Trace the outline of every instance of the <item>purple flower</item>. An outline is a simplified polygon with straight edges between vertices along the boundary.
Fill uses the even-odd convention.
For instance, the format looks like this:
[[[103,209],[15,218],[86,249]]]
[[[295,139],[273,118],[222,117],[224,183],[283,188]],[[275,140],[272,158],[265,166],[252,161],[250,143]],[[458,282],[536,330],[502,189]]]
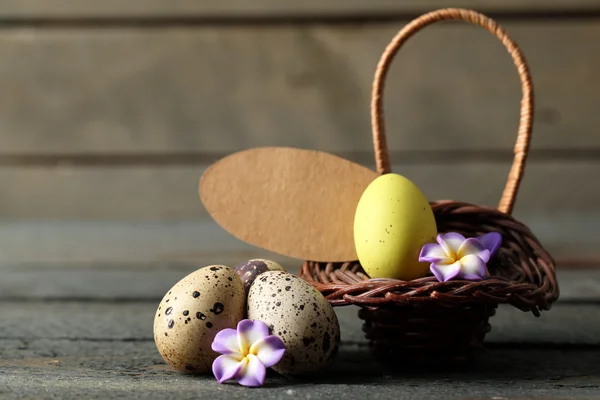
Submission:
[[[285,346],[280,338],[269,334],[269,330],[266,324],[261,321],[256,321],[245,319],[238,323],[237,330],[228,328],[218,332],[212,344],[212,349],[222,355],[216,358],[212,366],[213,373],[220,384],[235,378],[242,386],[260,386],[264,383],[266,369],[278,363],[284,354]]]
[[[501,235],[495,232],[491,232],[476,238],[465,238],[462,234],[450,233],[437,235],[437,243],[430,243],[424,245],[419,256],[419,261],[431,263],[430,270],[441,283],[452,279],[460,279],[478,281],[486,277],[487,273],[487,263],[495,253],[501,244]]]

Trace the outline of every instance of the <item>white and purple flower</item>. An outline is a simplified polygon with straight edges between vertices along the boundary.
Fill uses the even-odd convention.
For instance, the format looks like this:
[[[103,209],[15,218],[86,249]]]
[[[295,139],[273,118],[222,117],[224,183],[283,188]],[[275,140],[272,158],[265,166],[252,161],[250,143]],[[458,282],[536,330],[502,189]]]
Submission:
[[[222,383],[235,378],[240,385],[253,387],[263,385],[266,374],[266,369],[278,363],[285,353],[285,346],[280,338],[269,334],[269,329],[264,322],[245,319],[239,322],[236,329],[224,329],[216,334],[211,348],[222,355],[216,358],[212,366],[213,373],[218,381]]]
[[[484,279],[488,273],[486,264],[500,247],[501,241],[501,235],[495,232],[491,232],[476,238],[465,238],[462,234],[452,232],[451,233],[439,234],[436,239],[438,243],[430,243],[424,245],[419,256],[419,261],[431,263],[430,270],[440,282],[444,282],[454,279],[460,279],[476,281]]]

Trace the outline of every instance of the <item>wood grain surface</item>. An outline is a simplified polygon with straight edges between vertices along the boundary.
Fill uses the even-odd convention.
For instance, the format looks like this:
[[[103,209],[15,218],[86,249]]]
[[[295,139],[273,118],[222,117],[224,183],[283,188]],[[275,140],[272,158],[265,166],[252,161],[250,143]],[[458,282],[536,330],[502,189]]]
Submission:
[[[461,7],[474,8],[487,11],[516,11],[520,12],[534,10],[574,10],[597,9],[598,3],[593,0],[530,0],[526,2],[515,0],[429,0],[425,1],[409,0],[400,2],[392,0],[372,0],[367,2],[359,0],[309,0],[300,2],[294,1],[261,0],[249,2],[242,0],[221,0],[217,2],[204,0],[130,0],[126,2],[115,0],[98,1],[90,0],[1,0],[0,5],[0,16],[36,17],[41,16],[100,16],[129,15],[141,17],[173,15],[226,16],[224,17],[252,16],[311,15],[311,16],[360,14],[369,13],[406,13],[423,12],[442,7]]]
[[[52,168],[44,167],[30,167],[0,168],[0,186],[7,195],[0,196],[0,218],[49,219],[175,220],[206,219],[207,215],[198,195],[198,182],[206,166],[183,166],[95,167],[83,168],[61,166]],[[516,203],[515,214],[525,216],[556,214],[581,214],[597,212],[600,201],[600,187],[596,184],[600,169],[600,164],[592,161],[566,163],[542,162],[529,163]],[[464,164],[393,165],[393,171],[409,178],[432,200],[452,199],[490,206],[497,206],[508,175],[509,165],[502,163],[473,162]]]
[[[254,146],[285,145],[339,152],[371,152],[369,111],[370,89],[375,66],[384,47],[404,23],[347,26],[218,27],[147,29],[16,30],[0,31],[0,141],[3,145],[0,155],[41,154],[171,153],[175,152],[226,153]],[[520,91],[516,70],[501,44],[486,31],[463,24],[444,24],[423,30],[401,50],[390,73],[385,99],[390,150],[482,151],[497,150],[510,151],[516,138],[519,111]],[[564,150],[600,148],[600,137],[594,128],[600,124],[600,114],[595,111],[600,90],[600,53],[598,49],[600,22],[594,21],[529,23],[528,21],[508,22],[505,27],[523,49],[531,65],[536,91],[536,116],[532,146],[534,150],[549,149],[558,153]]]
[[[0,222],[0,261],[5,265],[76,265],[80,267],[93,266],[98,263],[120,265],[126,264],[141,267],[151,263],[191,263],[195,265],[226,264],[233,265],[252,258],[270,258],[283,263],[292,268],[299,268],[300,261],[282,257],[249,245],[236,239],[211,221],[174,221],[170,222],[89,220],[85,221],[63,220],[19,220]],[[540,216],[530,215],[522,219],[557,260],[561,268],[576,268],[580,267],[597,268],[600,257],[597,235],[600,218],[598,214],[554,214]]]
[[[0,327],[0,339],[23,340],[27,341],[44,339],[81,340],[140,340],[153,341],[152,323],[160,298],[155,302],[128,302],[119,308],[113,303],[80,303],[76,301],[40,302],[20,303],[7,301],[2,303],[5,308],[2,313],[3,323]],[[551,311],[538,318],[518,310],[506,307],[501,308],[491,322],[496,327],[489,335],[489,343],[499,342],[506,343],[517,342],[565,344],[586,344],[599,345],[600,329],[599,324],[588,325],[598,311],[598,305],[556,305]],[[342,340],[366,343],[361,327],[362,323],[355,308],[339,308],[336,312],[341,322],[341,331],[345,333]],[[23,314],[29,316],[30,324],[19,323]],[[61,313],[69,317],[57,318]]]
[[[171,261],[159,262],[155,261],[134,263],[113,261],[81,262],[50,262],[34,264],[17,263],[0,260],[0,269],[3,277],[0,283],[0,302],[19,302],[35,304],[46,302],[93,302],[102,303],[106,306],[117,303],[159,302],[167,291],[182,278],[200,268],[214,263],[209,254],[192,261]],[[600,301],[600,270],[570,269],[558,268],[557,276],[561,288],[560,304],[571,306],[588,302]],[[232,267],[249,259],[239,254],[237,256],[223,252],[221,262]],[[301,265],[277,256],[276,260],[289,272],[298,274]],[[584,324],[587,312],[585,306],[580,314],[567,317],[577,319],[579,326]],[[532,315],[519,312],[507,312],[502,315],[524,315],[520,321],[537,320]],[[547,314],[551,320],[553,314],[551,310],[536,321],[545,321]],[[592,339],[600,343],[600,335]],[[337,308],[342,313],[353,313],[342,311],[347,308]],[[566,313],[562,313],[560,318],[567,318]],[[588,331],[588,337],[594,336]],[[568,329],[568,323],[563,328]]]
[[[0,0],[0,268],[0,399],[167,399],[228,398],[265,400],[290,398],[347,399],[538,399],[600,399],[600,325],[597,318],[600,302],[599,233],[600,114],[596,111],[600,89],[600,3],[596,0],[406,0],[209,1],[203,0]],[[561,298],[541,319],[508,307],[500,307],[487,340],[488,350],[467,370],[396,373],[373,363],[354,306],[336,310],[342,327],[342,345],[334,363],[322,374],[305,379],[288,379],[270,374],[265,387],[258,391],[216,383],[211,376],[191,377],[171,371],[159,356],[152,338],[152,319],[160,297],[177,281],[198,267],[219,263],[230,265],[256,257],[272,258],[297,273],[299,262],[257,249],[232,237],[208,218],[197,196],[198,179],[209,163],[226,154],[251,147],[281,145],[330,151],[372,167],[369,118],[370,84],[377,61],[388,40],[413,16],[440,7],[472,7],[496,17],[522,47],[531,66],[536,92],[536,114],[531,157],[515,211],[558,261]],[[486,32],[458,24],[439,24],[420,33],[400,53],[392,69],[385,101],[394,170],[414,180],[431,199],[452,198],[495,206],[503,188],[517,128],[519,93],[517,75],[504,49]]]
[[[505,399],[550,399],[573,398],[598,399],[600,371],[598,365],[600,328],[594,317],[598,311],[597,298],[587,296],[582,304],[558,303],[540,318],[503,306],[491,320],[493,326],[486,343],[489,351],[480,355],[475,365],[451,371],[396,372],[375,364],[369,354],[354,307],[337,308],[342,335],[342,344],[334,362],[323,374],[306,378],[287,379],[270,373],[261,391],[244,390],[236,385],[218,385],[210,375],[196,377],[180,374],[167,367],[157,351],[152,336],[152,319],[159,299],[171,283],[183,277],[184,271],[151,268],[126,276],[111,270],[104,276],[121,281],[109,299],[95,289],[99,283],[92,274],[78,283],[77,288],[90,288],[87,298],[76,298],[73,288],[63,284],[70,281],[74,271],[69,268],[55,267],[52,275],[46,275],[47,285],[60,287],[57,298],[24,298],[18,293],[0,299],[2,323],[0,327],[0,396],[4,399],[41,398],[118,398],[137,399],[159,397],[167,399],[198,398],[199,393],[213,398],[274,399],[297,397],[334,398],[360,399],[373,393],[383,399],[395,399],[401,391],[406,398],[435,399],[489,399],[501,397]],[[134,295],[128,300],[117,296],[117,292]],[[0,281],[3,290],[11,282]],[[157,285],[157,278],[162,278],[162,285]]]
[[[242,400],[257,399],[266,400],[287,399],[293,397],[335,400],[342,396],[348,400],[361,400],[374,395],[383,400],[396,400],[400,392],[404,398],[426,400],[502,399],[511,400],[554,400],[575,399],[600,400],[598,379],[600,375],[597,360],[600,355],[598,350],[535,349],[526,351],[522,348],[500,349],[482,356],[477,366],[461,371],[399,374],[384,370],[372,362],[365,349],[352,346],[343,346],[334,365],[323,374],[306,379],[288,379],[270,375],[265,386],[258,390],[249,390],[234,384],[219,385],[210,375],[200,377],[186,376],[168,369],[156,354],[154,343],[111,342],[107,343],[62,341],[34,342],[25,347],[19,342],[3,342],[2,347],[23,358],[3,361],[0,368],[3,398],[8,400],[19,399],[58,398],[65,400],[85,398],[92,399],[116,398],[137,400],[156,398],[168,400],[193,400],[200,396],[213,399],[228,399],[234,397]],[[35,354],[27,358],[23,354]]]
[[[236,239],[219,227],[207,214],[198,196],[198,181],[204,169],[200,167],[104,167],[72,168],[65,166],[56,168],[26,167],[0,169],[0,182],[6,195],[0,197],[0,259],[13,262],[66,262],[188,260],[204,257],[215,263],[268,254]],[[567,164],[533,162],[529,165],[515,208],[515,216],[528,225],[555,257],[570,264],[600,258],[597,235],[600,218],[597,207],[600,202],[597,181],[600,164],[592,162],[574,162]],[[497,205],[506,177],[508,165],[478,162],[461,165],[394,165],[393,170],[412,179],[430,199],[456,199],[489,206]]]
[[[207,164],[226,154],[251,147],[281,145],[330,151],[370,166],[372,157],[369,114],[370,87],[374,69],[383,48],[411,15],[450,4],[446,2],[339,1],[275,2],[156,0],[123,2],[0,0],[0,89],[0,186],[0,212],[3,259],[21,262],[186,260],[201,255],[232,252],[231,259],[257,251],[232,240],[208,218],[197,196],[198,180]],[[463,24],[439,24],[420,33],[400,51],[390,75],[385,104],[394,170],[414,180],[431,199],[452,198],[492,206],[497,203],[506,175],[517,128],[519,93],[517,74],[503,47],[488,33]],[[530,62],[536,90],[536,112],[531,157],[515,212],[562,261],[600,258],[594,238],[597,229],[600,186],[596,183],[600,165],[600,114],[596,112],[600,67],[598,5],[597,1],[533,1],[461,0],[452,4],[492,12],[521,46]],[[101,234],[93,234],[89,225],[81,230],[78,224],[98,224]]]

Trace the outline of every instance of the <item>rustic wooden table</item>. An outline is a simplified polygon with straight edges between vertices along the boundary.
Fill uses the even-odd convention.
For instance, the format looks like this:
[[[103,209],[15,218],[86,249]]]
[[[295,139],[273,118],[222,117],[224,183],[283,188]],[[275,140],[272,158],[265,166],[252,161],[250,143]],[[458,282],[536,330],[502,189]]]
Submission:
[[[600,191],[600,146],[598,100],[600,89],[600,5],[594,0],[511,1],[501,0],[354,0],[256,1],[132,0],[124,2],[88,0],[0,0],[0,144],[0,399],[141,398],[292,398],[489,399],[562,398],[600,399],[600,242],[598,238]],[[497,19],[521,46],[531,67],[536,93],[536,115],[530,156],[515,211],[559,261],[562,296],[553,309],[539,318],[508,308],[500,308],[487,341],[490,351],[469,371],[394,374],[371,363],[355,309],[338,309],[344,335],[341,351],[328,373],[303,381],[269,377],[265,388],[254,390],[176,373],[165,366],[154,346],[151,323],[157,302],[173,283],[200,266],[219,263],[231,265],[255,256],[276,258],[293,271],[295,264],[240,244],[216,228],[198,200],[197,179],[212,161],[232,152],[258,146],[289,146],[333,152],[372,168],[373,158],[369,115],[370,89],[377,60],[390,39],[413,17],[439,7],[472,7]],[[393,170],[413,180],[430,199],[455,199],[495,207],[508,172],[516,136],[520,96],[517,74],[504,48],[489,34],[466,25],[447,23],[428,27],[401,50],[390,73],[385,102]]]
[[[16,255],[25,241],[18,237],[30,237],[33,228],[55,248],[63,241],[71,241],[74,262],[58,262],[51,259],[52,252],[40,246],[36,251],[48,254],[48,262],[22,263],[4,261],[0,283],[0,399],[151,398],[176,399],[215,398],[280,398],[363,399],[369,396],[394,399],[485,399],[562,398],[600,399],[600,270],[572,268],[561,270],[559,276],[562,292],[560,301],[540,318],[503,306],[492,320],[493,329],[487,340],[489,349],[472,368],[461,371],[398,373],[381,368],[371,361],[355,308],[337,308],[342,328],[342,347],[337,359],[327,372],[305,380],[292,380],[272,375],[262,389],[246,389],[233,384],[219,385],[212,376],[194,377],[181,374],[167,367],[154,347],[152,331],[153,316],[160,298],[177,280],[199,267],[220,261],[230,265],[241,259],[261,255],[258,251],[242,245],[236,252],[213,246],[215,252],[179,262],[102,261],[87,263],[76,258],[85,256],[98,258],[113,256],[97,248],[104,228],[98,224],[93,232],[76,225],[46,226],[34,223],[33,227],[13,226],[11,239],[6,238]],[[134,229],[125,224],[119,227],[122,237],[116,234],[102,240],[119,255],[118,241],[133,254],[138,251]],[[163,225],[163,230],[146,228],[137,231],[140,237],[171,237],[175,234]],[[234,242],[214,234],[215,240],[226,244]],[[298,270],[287,260],[281,260],[293,271]],[[53,240],[45,230],[54,232]]]

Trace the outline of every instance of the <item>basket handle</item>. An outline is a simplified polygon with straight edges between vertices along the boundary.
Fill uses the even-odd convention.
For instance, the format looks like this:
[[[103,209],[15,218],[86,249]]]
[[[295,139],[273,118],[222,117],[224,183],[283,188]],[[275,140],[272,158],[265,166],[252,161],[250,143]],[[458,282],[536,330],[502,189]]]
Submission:
[[[497,37],[504,45],[510,54],[517,69],[521,82],[522,95],[518,135],[514,149],[514,160],[508,176],[507,182],[498,207],[500,211],[510,215],[512,211],[518,189],[523,175],[531,137],[533,113],[533,86],[528,66],[519,47],[495,21],[479,13],[472,10],[456,8],[447,8],[426,13],[407,24],[389,43],[381,57],[376,70],[372,90],[371,113],[373,138],[377,171],[381,174],[391,173],[391,170],[384,123],[383,98],[384,82],[393,58],[402,45],[412,36],[423,28],[436,22],[444,20],[462,20],[486,29]]]

